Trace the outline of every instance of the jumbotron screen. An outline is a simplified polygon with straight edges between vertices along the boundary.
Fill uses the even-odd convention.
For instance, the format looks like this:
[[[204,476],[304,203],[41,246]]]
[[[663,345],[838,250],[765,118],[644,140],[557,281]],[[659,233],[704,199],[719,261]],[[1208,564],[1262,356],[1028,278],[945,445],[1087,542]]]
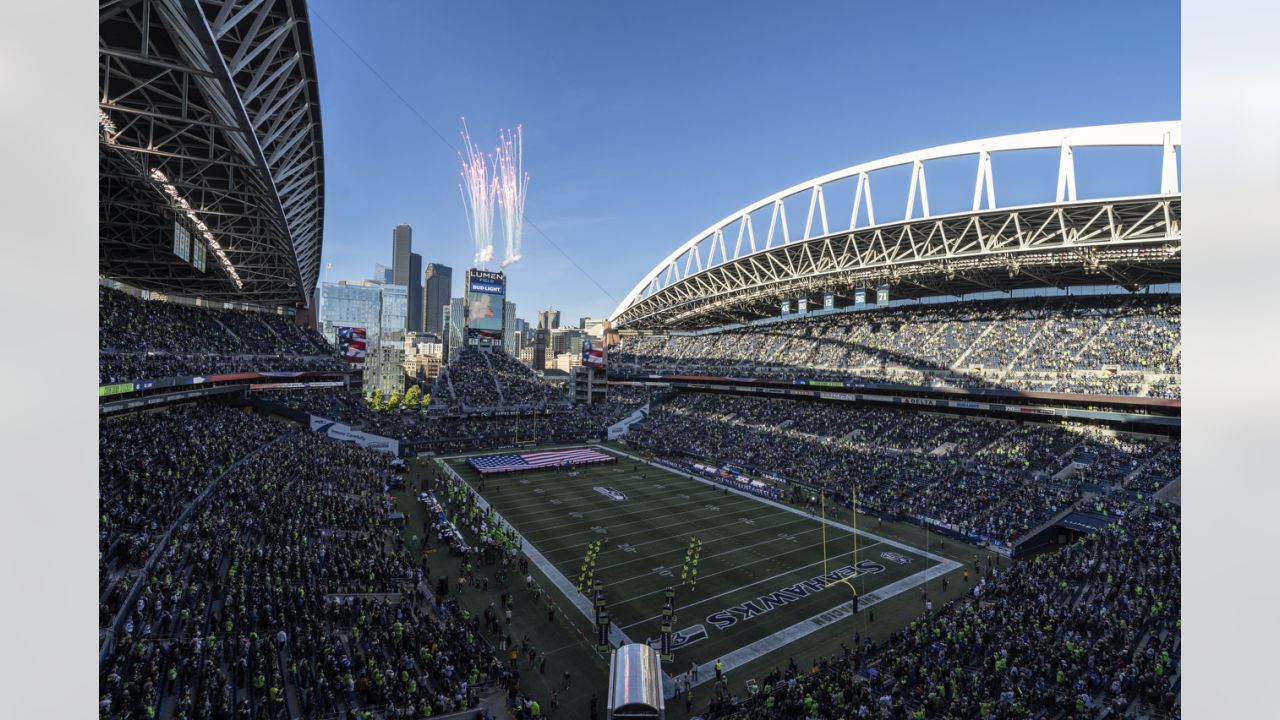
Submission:
[[[477,270],[472,269],[467,273],[466,284],[466,318],[465,322],[469,336],[501,338],[503,330],[503,314],[505,295],[505,276],[501,273]]]

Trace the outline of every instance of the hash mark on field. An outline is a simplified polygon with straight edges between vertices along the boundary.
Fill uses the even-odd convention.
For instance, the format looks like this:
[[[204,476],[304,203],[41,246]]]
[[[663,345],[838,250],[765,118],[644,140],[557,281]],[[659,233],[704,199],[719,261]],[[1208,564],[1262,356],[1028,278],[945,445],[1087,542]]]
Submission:
[[[583,514],[577,511],[573,511],[568,514],[570,518],[579,520],[583,519]]]
[[[549,503],[553,505],[558,505],[563,504],[561,500],[557,498],[553,498],[549,500]]]

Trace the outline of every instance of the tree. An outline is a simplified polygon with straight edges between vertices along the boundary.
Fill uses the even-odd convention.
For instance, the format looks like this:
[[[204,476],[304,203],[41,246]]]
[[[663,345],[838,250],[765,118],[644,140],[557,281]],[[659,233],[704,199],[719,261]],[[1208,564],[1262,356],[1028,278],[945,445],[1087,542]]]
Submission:
[[[422,389],[417,385],[412,385],[407,391],[403,399],[403,406],[407,408],[414,408],[419,406],[422,396]]]
[[[392,393],[386,404],[386,410],[395,410],[400,407],[403,397],[401,392],[398,390]]]
[[[428,408],[431,398],[430,393],[423,392],[421,397],[420,404],[421,410],[425,412]]]
[[[385,409],[385,405],[382,393],[380,389],[375,389],[371,395],[368,403],[371,408],[376,411],[382,411]]]

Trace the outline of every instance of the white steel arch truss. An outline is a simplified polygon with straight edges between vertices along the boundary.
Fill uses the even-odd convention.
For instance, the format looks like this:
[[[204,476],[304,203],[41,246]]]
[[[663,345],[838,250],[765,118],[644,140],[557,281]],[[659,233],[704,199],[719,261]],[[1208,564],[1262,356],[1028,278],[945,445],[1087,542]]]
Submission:
[[[896,285],[908,276],[930,285],[911,288],[907,294],[951,294],[979,289],[1004,289],[1028,280],[1032,266],[1058,267],[1042,280],[1058,285],[1081,281],[1066,269],[1077,266],[1085,276],[1105,271],[1115,276],[1103,282],[1137,286],[1143,282],[1166,281],[1179,274],[1178,249],[1181,241],[1177,154],[1182,142],[1180,121],[1100,126],[1035,132],[946,145],[864,163],[797,184],[739,210],[690,239],[647,273],[615,309],[610,319],[618,325],[693,326],[766,313],[759,301],[812,286],[830,290],[840,283],[886,281]],[[1074,149],[1084,147],[1143,147],[1163,147],[1158,194],[1082,201],[1077,196]],[[1056,200],[1031,206],[1001,207],[998,203],[991,154],[1046,149],[1059,149]],[[976,167],[971,209],[961,214],[931,215],[926,163],[947,158],[972,156]],[[899,166],[910,166],[911,175],[903,220],[876,224],[870,173]],[[840,225],[827,211],[827,187],[842,179],[856,180],[849,223]],[[808,197],[802,236],[792,238],[784,200]],[[1138,247],[1159,246],[1159,251],[1138,263],[1119,262]],[[1000,283],[979,276],[996,266],[1018,270]],[[770,216],[763,244],[757,244],[755,223],[764,212]],[[726,252],[725,231],[737,236],[732,255]]]

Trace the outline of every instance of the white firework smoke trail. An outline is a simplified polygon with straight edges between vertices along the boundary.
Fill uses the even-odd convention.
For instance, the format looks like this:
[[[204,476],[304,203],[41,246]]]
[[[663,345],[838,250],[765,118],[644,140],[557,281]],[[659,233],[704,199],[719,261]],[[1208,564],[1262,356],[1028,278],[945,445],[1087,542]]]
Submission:
[[[515,132],[500,132],[500,141],[496,151],[494,188],[497,199],[506,242],[505,255],[501,266],[505,267],[521,260],[524,209],[529,177],[522,169],[522,126],[518,125]]]
[[[494,182],[490,178],[490,168],[479,148],[472,143],[463,117],[463,130],[462,134],[466,155],[459,154],[462,165],[463,183],[459,186],[467,216],[468,227],[476,249],[475,262],[477,266],[481,266],[493,259],[492,234],[495,187]]]

